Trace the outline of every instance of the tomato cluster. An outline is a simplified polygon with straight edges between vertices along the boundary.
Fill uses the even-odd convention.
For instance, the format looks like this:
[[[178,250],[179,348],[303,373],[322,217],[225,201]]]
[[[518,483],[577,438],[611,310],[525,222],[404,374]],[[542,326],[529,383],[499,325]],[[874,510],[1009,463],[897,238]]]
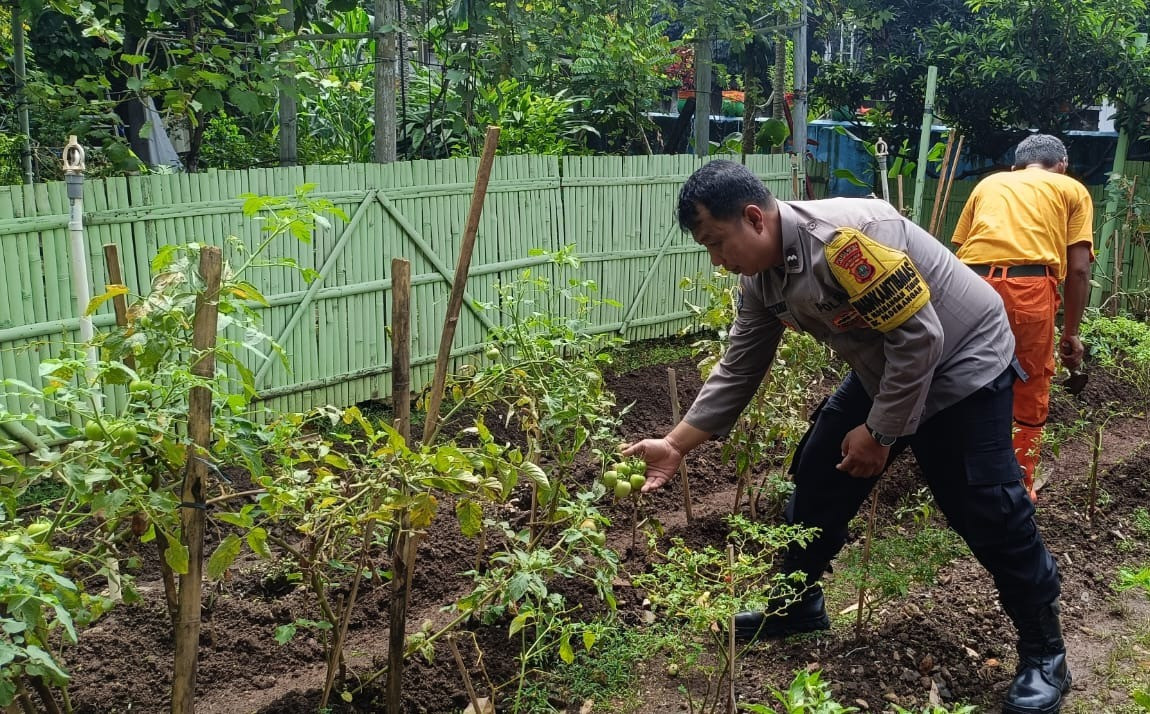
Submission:
[[[634,493],[638,493],[644,484],[646,479],[645,473],[647,466],[643,460],[638,458],[621,461],[612,465],[602,476],[602,482],[607,489],[613,491],[616,498],[620,500],[626,499]]]

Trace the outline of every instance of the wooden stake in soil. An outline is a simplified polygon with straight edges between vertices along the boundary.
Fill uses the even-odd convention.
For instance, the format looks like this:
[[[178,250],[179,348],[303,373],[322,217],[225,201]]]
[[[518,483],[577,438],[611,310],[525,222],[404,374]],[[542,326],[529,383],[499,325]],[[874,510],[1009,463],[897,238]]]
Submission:
[[[402,712],[402,686],[408,598],[410,591],[410,579],[415,553],[408,517],[404,513],[392,538],[392,596],[389,613],[389,643],[386,698],[388,712]],[[396,410],[398,431],[410,442],[410,409],[403,409],[400,404],[410,405],[410,263],[403,259],[394,259],[392,265],[392,298],[393,304],[392,327],[393,400]]]
[[[862,569],[864,581],[860,584],[857,605],[856,630],[856,638],[861,638],[863,626],[863,619],[867,587],[864,579],[869,576],[869,565],[871,549],[871,545],[874,535],[877,513],[877,504],[879,492],[879,485],[877,481],[872,489],[871,500],[871,507],[868,522],[862,558]]]
[[[103,245],[108,281],[110,285],[124,285],[117,245],[108,243]],[[112,297],[112,302],[117,326],[124,327],[128,326],[127,313],[127,302],[123,294]],[[136,365],[132,354],[124,355],[123,361],[125,365],[134,370]]]
[[[455,634],[453,633],[446,638],[448,644],[451,650],[462,679],[473,710],[477,714],[483,714],[477,694],[460,652],[455,641]]]
[[[905,216],[904,191],[904,180],[902,174],[897,174],[898,211]]]
[[[439,409],[442,399],[451,349],[465,290],[470,264],[500,131],[499,127],[488,126],[482,156],[480,161],[453,281],[439,347],[431,390],[428,398],[422,442],[427,445],[434,437],[437,430]]]
[[[677,373],[674,367],[667,367],[673,426],[680,422],[680,405],[677,386]],[[685,459],[680,462],[679,471],[681,478],[683,493],[685,514],[687,523],[691,523],[693,519],[692,507],[687,467]]]
[[[392,399],[395,418],[395,427],[407,443],[411,442],[411,425],[410,408],[411,386],[410,321],[410,301],[411,281],[410,262],[404,258],[393,258],[391,266],[392,284],[391,336],[392,352]]]
[[[1088,519],[1092,526],[1095,522],[1095,514],[1097,498],[1098,479],[1097,475],[1104,428],[1100,425],[1095,432],[1089,478],[1089,496]]]
[[[202,572],[206,513],[205,496],[205,482],[208,471],[206,455],[210,453],[211,441],[212,393],[208,386],[196,386],[190,389],[188,411],[188,434],[190,442],[180,504],[183,542],[188,550],[187,572],[179,577],[178,623],[175,632],[175,650],[171,708],[172,714],[193,714],[198,661],[198,645],[201,621]],[[214,352],[218,327],[218,303],[222,266],[221,250],[214,246],[203,246],[200,250],[200,273],[204,288],[197,298],[193,327],[193,349],[191,373],[206,380],[214,377],[215,367]]]

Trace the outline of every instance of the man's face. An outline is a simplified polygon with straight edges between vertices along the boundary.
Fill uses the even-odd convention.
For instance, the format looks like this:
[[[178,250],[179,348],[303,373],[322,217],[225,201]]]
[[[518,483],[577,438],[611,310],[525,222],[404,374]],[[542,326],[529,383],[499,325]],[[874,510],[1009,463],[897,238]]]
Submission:
[[[725,267],[729,272],[744,275],[754,275],[778,264],[772,247],[775,242],[771,238],[767,217],[759,206],[751,204],[743,208],[741,215],[725,220],[716,218],[703,206],[698,207],[699,220],[692,233],[695,240],[706,248],[713,265]]]

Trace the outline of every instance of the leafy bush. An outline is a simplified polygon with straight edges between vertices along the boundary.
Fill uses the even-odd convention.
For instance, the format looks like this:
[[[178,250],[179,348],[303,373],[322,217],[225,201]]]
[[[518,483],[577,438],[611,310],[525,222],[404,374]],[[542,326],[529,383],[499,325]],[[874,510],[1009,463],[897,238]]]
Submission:
[[[200,164],[202,168],[229,169],[245,169],[274,162],[278,157],[278,150],[273,136],[269,134],[261,134],[242,129],[237,119],[221,112],[210,117],[207,122],[200,152]]]
[[[478,87],[475,126],[500,125],[499,154],[531,154],[564,155],[587,153],[585,136],[599,133],[581,118],[586,102],[585,98],[569,96],[564,89],[553,95],[542,93],[511,78],[491,87]],[[464,156],[473,155],[473,144],[458,145],[453,155]]]
[[[1090,358],[1099,364],[1117,370],[1144,392],[1150,392],[1150,324],[1127,317],[1106,317],[1094,312],[1085,319],[1081,327],[1081,337],[1087,348]]]

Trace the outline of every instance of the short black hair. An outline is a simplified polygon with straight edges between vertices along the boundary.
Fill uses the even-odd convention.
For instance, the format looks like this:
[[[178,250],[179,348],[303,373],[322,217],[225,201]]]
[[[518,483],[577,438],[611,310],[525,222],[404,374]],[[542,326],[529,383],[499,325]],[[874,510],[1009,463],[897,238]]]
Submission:
[[[1059,163],[1067,158],[1067,151],[1062,141],[1055,136],[1044,134],[1033,134],[1020,141],[1015,150],[1014,168],[1023,168],[1031,164],[1037,163],[1047,169],[1053,168]]]
[[[769,206],[772,197],[770,192],[758,177],[743,165],[727,160],[714,160],[700,167],[686,181],[679,194],[677,216],[680,227],[686,231],[693,231],[699,223],[699,206],[704,206],[712,216],[721,220],[727,220],[740,215],[746,206],[753,203],[765,209]]]

